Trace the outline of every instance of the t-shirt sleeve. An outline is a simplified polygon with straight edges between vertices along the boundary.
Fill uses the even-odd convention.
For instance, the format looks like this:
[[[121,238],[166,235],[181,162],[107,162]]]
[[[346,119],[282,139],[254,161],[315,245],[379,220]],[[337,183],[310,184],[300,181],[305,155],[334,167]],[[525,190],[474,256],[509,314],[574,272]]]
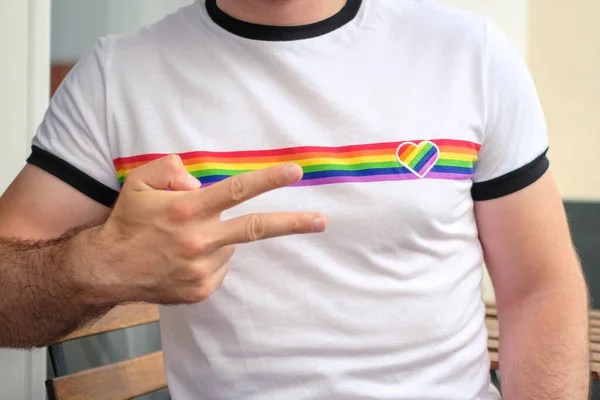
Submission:
[[[113,165],[107,129],[107,108],[105,62],[106,44],[105,39],[100,39],[93,51],[81,58],[63,81],[51,100],[47,111],[42,122],[38,128],[32,143],[32,152],[27,162],[50,173],[101,204],[111,207],[117,198],[120,185]]]
[[[523,189],[536,181],[545,173],[550,165],[546,156],[548,148],[546,121],[532,77],[522,58],[503,33],[490,21],[486,19],[486,44],[483,80],[483,92],[485,115],[485,128],[473,179],[472,196],[475,201],[488,200],[505,196]]]

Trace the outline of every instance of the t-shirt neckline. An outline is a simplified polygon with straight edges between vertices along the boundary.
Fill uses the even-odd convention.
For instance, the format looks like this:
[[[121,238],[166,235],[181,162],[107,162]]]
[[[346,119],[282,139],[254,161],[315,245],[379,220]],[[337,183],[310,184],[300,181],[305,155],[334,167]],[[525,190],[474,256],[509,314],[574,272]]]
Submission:
[[[264,25],[247,22],[237,19],[223,12],[217,5],[215,0],[206,0],[205,4],[208,14],[213,21],[222,28],[235,35],[249,39],[267,41],[292,41],[312,38],[324,35],[340,28],[354,19],[360,10],[361,0],[348,0],[342,9],[332,16],[326,19],[315,23],[297,26],[278,26]]]

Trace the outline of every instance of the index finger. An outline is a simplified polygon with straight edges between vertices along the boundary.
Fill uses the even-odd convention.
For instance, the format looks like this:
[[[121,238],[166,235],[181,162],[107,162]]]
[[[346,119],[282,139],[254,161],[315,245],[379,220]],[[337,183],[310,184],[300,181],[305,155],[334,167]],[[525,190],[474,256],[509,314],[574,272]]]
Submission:
[[[256,171],[245,173],[228,178],[220,182],[202,190],[188,194],[191,196],[201,197],[199,206],[201,212],[210,214],[222,212],[266,192],[287,186],[296,183],[302,178],[303,172],[301,167],[296,164],[284,164]]]

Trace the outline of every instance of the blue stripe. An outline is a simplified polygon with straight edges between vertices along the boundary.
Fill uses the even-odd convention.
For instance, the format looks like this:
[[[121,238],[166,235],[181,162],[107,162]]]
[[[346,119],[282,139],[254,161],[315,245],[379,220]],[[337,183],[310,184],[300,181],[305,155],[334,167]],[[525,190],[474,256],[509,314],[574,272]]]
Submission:
[[[219,182],[230,177],[229,175],[209,175],[211,176],[207,176],[199,178],[200,182],[204,184],[213,183]]]
[[[470,175],[474,174],[474,168],[455,167],[451,166],[434,166],[430,172],[446,173],[450,173],[461,174]]]
[[[363,176],[389,175],[398,174],[410,174],[411,172],[407,169],[403,167],[397,167],[395,168],[380,168],[359,170],[351,171],[341,170],[319,171],[305,173],[302,180],[309,180],[323,178],[346,176],[358,177]]]
[[[435,156],[435,155],[438,151],[438,149],[434,147],[432,147],[426,154],[422,159],[416,166],[414,169],[415,171],[420,172],[421,170],[431,158]]]
[[[396,168],[381,168],[352,171],[339,170],[325,171],[320,171],[305,173],[302,180],[308,180],[332,177],[355,176],[369,176],[382,175],[405,174],[410,174],[411,172],[404,167],[398,167]],[[434,166],[430,172],[445,173],[471,175],[475,172],[473,168],[468,168],[444,166]],[[213,175],[200,178],[200,181],[205,184],[218,182],[230,177],[226,175]]]

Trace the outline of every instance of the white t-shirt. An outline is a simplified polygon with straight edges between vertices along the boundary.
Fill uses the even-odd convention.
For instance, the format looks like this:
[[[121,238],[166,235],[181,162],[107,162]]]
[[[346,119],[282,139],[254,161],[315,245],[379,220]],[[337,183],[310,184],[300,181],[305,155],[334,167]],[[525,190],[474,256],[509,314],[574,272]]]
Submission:
[[[538,97],[526,66],[498,28],[484,18],[425,0],[349,0],[343,10],[325,21],[301,27],[259,26],[238,21],[219,10],[213,0],[199,1],[134,34],[102,38],[92,53],[82,58],[58,90],[37,133],[29,162],[49,171],[102,204],[113,205],[126,172],[163,154],[178,153],[205,186],[237,173],[291,160],[305,167],[302,183],[261,196],[226,213],[225,218],[258,211],[319,210],[329,217],[329,230],[323,234],[280,238],[239,247],[222,287],[205,303],[161,308],[161,328],[167,376],[172,399],[291,399],[419,399],[500,399],[489,383],[489,366],[481,291],[483,260],[472,204],[514,193],[537,180],[548,168],[546,128]]]

